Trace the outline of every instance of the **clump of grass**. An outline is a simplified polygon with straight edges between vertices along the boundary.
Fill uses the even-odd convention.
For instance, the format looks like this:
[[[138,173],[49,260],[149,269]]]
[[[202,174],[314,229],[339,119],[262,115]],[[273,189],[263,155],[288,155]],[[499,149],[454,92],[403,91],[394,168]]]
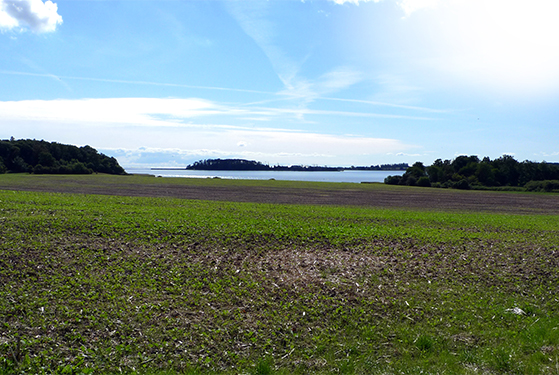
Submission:
[[[433,351],[434,349],[434,342],[433,338],[427,335],[421,335],[415,340],[415,344],[418,349],[423,353],[428,353]]]

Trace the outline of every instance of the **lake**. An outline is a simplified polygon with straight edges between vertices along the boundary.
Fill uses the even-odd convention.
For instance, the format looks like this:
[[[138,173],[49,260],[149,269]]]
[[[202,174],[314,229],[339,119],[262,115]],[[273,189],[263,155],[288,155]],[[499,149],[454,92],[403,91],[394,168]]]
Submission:
[[[206,178],[239,179],[266,180],[274,179],[277,180],[300,181],[333,182],[346,182],[351,183],[374,182],[383,182],[386,177],[390,175],[402,175],[405,171],[359,171],[351,170],[332,172],[309,172],[287,171],[212,171],[190,170],[180,169],[182,170],[153,170],[149,168],[127,168],[126,172],[132,174],[151,174],[159,177]]]

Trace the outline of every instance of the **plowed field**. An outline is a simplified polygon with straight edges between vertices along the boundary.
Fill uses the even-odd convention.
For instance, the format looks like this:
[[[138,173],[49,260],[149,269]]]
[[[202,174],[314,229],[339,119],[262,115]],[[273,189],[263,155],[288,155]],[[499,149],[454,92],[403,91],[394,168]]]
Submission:
[[[101,175],[87,176],[7,176],[0,176],[0,189],[28,191],[113,195],[141,197],[158,197],[239,202],[328,205],[349,205],[384,208],[398,208],[507,213],[559,214],[559,194],[534,194],[511,192],[479,191],[462,191],[442,189],[392,186],[380,184],[355,184],[291,182],[281,181],[254,181],[166,178],[159,178],[140,176],[105,176]]]

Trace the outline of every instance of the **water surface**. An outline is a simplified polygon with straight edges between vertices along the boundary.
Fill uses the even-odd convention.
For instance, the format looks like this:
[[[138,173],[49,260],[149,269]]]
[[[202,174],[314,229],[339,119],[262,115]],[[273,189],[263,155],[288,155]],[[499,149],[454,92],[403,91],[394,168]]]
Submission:
[[[300,181],[331,182],[346,182],[351,183],[374,182],[383,182],[386,177],[390,175],[402,175],[405,171],[356,171],[352,170],[325,172],[281,171],[211,171],[189,170],[153,170],[149,168],[127,168],[125,172],[133,174],[150,174],[161,177],[204,178],[267,180],[273,179],[277,180]]]

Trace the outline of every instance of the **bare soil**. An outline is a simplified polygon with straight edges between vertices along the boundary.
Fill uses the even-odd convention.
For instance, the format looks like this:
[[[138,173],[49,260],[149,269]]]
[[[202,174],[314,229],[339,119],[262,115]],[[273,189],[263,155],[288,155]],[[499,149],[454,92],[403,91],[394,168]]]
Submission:
[[[0,177],[0,189],[9,190],[108,195],[146,197],[167,197],[185,199],[282,204],[341,205],[365,206],[380,208],[397,208],[508,213],[515,214],[559,214],[559,195],[552,193],[528,193],[485,191],[464,191],[445,189],[390,186],[386,185],[370,187],[357,184],[353,187],[343,188],[330,188],[328,183],[322,188],[292,187],[276,186],[271,182],[257,186],[245,186],[233,183],[220,185],[190,183],[186,180],[177,183],[161,178],[155,178],[149,183],[130,183],[124,177],[118,182],[96,178],[90,182],[82,177],[74,179],[69,176],[30,176],[29,182],[19,184],[7,183]]]

